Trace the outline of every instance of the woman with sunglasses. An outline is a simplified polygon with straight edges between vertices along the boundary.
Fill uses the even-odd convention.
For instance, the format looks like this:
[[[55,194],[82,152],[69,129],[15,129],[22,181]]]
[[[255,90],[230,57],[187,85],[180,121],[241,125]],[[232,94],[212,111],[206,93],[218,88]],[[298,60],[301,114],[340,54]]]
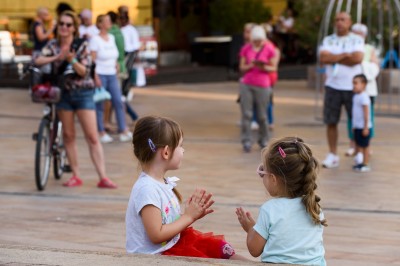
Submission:
[[[253,218],[251,214],[240,207],[235,210],[241,226],[247,232],[247,246],[251,255],[255,257],[261,256],[261,262],[289,264],[312,265],[326,266],[326,262],[324,257],[323,234],[323,227],[328,225],[319,204],[320,198],[315,192],[317,188],[316,184],[318,163],[307,144],[301,139],[296,137],[286,137],[275,141],[269,145],[268,149],[262,149],[262,163],[257,170],[266,189],[272,198],[261,206],[257,222]]]
[[[57,23],[57,38],[48,42],[46,46],[42,49],[41,55],[35,60],[35,64],[40,66],[47,64],[52,64],[52,72],[56,80],[60,81],[62,91],[61,100],[56,104],[57,113],[63,125],[63,137],[69,163],[71,167],[73,175],[68,181],[62,185],[69,187],[82,186],[82,180],[78,177],[80,176],[77,158],[76,134],[74,120],[76,114],[82,127],[85,137],[86,142],[88,143],[90,155],[100,180],[97,185],[100,188],[115,188],[117,187],[111,180],[107,178],[104,159],[104,152],[97,133],[96,121],[95,104],[93,100],[93,96],[95,84],[91,74],[92,64],[90,56],[87,47],[87,42],[77,40],[79,35],[78,26],[79,26],[77,16],[72,11],[65,11],[59,17]]]

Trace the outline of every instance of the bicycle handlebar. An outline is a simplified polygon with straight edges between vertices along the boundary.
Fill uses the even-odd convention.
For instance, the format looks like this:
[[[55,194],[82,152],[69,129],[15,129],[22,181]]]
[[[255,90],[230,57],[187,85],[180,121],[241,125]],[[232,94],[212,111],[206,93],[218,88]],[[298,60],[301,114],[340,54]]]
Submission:
[[[19,74],[19,80],[23,80],[27,75],[29,71],[30,72],[31,69],[34,68],[33,64],[29,64],[24,66],[21,74]]]

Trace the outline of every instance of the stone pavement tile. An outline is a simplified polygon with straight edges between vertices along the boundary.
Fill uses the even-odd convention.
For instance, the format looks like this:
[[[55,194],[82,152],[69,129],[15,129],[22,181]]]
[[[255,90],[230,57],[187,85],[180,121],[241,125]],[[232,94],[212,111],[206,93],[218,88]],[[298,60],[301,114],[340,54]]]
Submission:
[[[0,176],[2,183],[0,194],[2,225],[0,229],[0,243],[8,245],[24,245],[60,249],[124,253],[125,237],[124,216],[130,190],[140,170],[136,161],[133,157],[131,144],[115,143],[104,145],[109,176],[120,186],[117,190],[100,190],[96,188],[97,178],[90,160],[85,142],[78,125],[78,145],[79,159],[84,185],[79,188],[68,189],[60,185],[68,176],[57,182],[52,176],[44,192],[37,192],[34,184],[33,169],[34,144],[30,135],[36,130],[41,111],[41,105],[31,103],[25,91],[16,90],[0,90],[0,151]],[[256,216],[259,207],[268,197],[255,170],[260,161],[260,150],[255,146],[251,154],[243,154],[239,140],[240,129],[237,125],[240,115],[239,106],[235,103],[238,87],[234,82],[166,85],[136,89],[132,104],[139,115],[154,114],[171,117],[180,123],[184,131],[185,154],[181,168],[167,174],[181,177],[177,187],[186,199],[196,187],[203,187],[212,192],[216,200],[215,213],[195,223],[196,229],[223,234],[239,253],[251,258],[246,249],[245,236],[234,214],[235,207],[243,206]],[[318,193],[322,199],[321,204],[330,225],[325,229],[324,241],[328,265],[374,265],[387,264],[400,265],[400,255],[397,250],[400,245],[400,194],[398,190],[400,179],[396,165],[400,155],[398,134],[400,127],[399,118],[377,117],[377,136],[372,142],[373,152],[371,163],[373,171],[362,174],[351,172],[352,159],[343,156],[348,144],[345,119],[339,124],[339,151],[342,165],[336,169],[321,169]],[[277,87],[274,100],[276,125],[272,137],[292,135],[301,137],[311,145],[317,158],[322,160],[327,152],[324,126],[316,114],[314,91],[305,88],[305,82],[280,81]]]

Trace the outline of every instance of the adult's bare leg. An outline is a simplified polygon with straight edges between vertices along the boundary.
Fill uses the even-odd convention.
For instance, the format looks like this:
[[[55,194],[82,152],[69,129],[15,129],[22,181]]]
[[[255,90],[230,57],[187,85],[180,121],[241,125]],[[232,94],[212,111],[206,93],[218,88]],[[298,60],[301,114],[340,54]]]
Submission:
[[[63,127],[63,137],[64,145],[66,150],[68,161],[72,171],[73,175],[79,177],[79,167],[77,159],[77,154],[76,137],[74,121],[74,111],[59,110],[57,111],[59,119],[62,123]]]
[[[328,125],[327,126],[327,137],[329,149],[330,152],[336,155],[337,153],[337,147],[338,135],[338,131],[337,124],[330,124]]]
[[[111,130],[112,128],[111,118],[112,112],[112,105],[110,100],[106,100],[105,102],[104,100],[104,123],[106,130]]]
[[[94,110],[81,109],[77,111],[77,115],[85,136],[86,142],[88,143],[90,155],[95,168],[100,180],[106,177],[105,163],[104,156],[103,148],[99,140],[96,123],[96,114]]]

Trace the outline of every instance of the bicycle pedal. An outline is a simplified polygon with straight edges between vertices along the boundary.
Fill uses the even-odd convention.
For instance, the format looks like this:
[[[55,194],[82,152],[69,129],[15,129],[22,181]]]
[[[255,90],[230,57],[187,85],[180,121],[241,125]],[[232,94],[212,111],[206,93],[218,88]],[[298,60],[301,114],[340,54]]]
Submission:
[[[37,141],[38,137],[38,133],[33,133],[32,135],[32,139],[33,141]]]
[[[68,173],[72,172],[72,170],[70,166],[71,165],[64,165],[63,170],[64,173]]]

